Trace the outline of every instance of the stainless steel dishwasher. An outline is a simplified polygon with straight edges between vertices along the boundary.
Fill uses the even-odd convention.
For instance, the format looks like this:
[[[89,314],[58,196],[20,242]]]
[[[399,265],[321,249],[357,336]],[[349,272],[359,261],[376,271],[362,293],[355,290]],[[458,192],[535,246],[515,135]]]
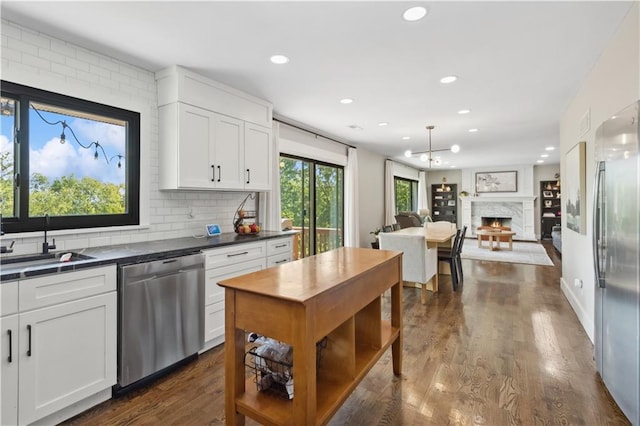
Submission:
[[[119,394],[128,386],[136,383],[149,376],[161,374],[163,370],[197,353],[203,347],[204,331],[204,255],[200,253],[119,266],[118,375],[118,383],[114,388],[114,394]]]

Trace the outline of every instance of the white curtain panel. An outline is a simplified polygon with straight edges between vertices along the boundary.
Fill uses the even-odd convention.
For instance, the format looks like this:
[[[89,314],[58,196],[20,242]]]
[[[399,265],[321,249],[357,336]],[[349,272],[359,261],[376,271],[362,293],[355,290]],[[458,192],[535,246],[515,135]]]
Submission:
[[[259,193],[259,221],[262,225],[263,229],[277,231],[282,229],[280,185],[280,162],[279,135],[280,123],[274,121],[272,130],[273,146],[273,156],[272,160],[275,167],[272,168],[273,172],[272,179],[272,190],[269,192],[263,192]]]
[[[358,167],[357,148],[349,147],[347,153],[347,164],[345,170],[345,195],[344,199],[345,207],[344,242],[345,247],[359,247],[359,210],[358,187]]]
[[[429,210],[428,199],[427,195],[426,172],[421,170],[418,175],[418,204],[417,208],[419,213],[420,210]]]
[[[395,163],[390,160],[386,160],[385,163],[384,200],[385,200],[385,225],[390,225],[395,223],[395,201],[394,180],[395,170],[394,172]]]

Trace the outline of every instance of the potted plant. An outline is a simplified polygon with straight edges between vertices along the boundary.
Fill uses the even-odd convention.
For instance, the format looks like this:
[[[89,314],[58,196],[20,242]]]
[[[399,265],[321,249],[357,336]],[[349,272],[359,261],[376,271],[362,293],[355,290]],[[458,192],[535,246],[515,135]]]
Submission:
[[[373,234],[375,239],[375,241],[371,242],[371,247],[374,249],[379,249],[378,233],[379,234],[381,230],[381,228],[377,228],[376,230],[370,232],[370,234]]]

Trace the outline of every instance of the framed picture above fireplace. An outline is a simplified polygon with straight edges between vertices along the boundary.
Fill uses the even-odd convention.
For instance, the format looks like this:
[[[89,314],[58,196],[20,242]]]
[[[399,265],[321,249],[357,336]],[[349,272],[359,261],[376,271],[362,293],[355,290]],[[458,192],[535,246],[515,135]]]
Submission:
[[[517,171],[502,171],[498,172],[479,172],[475,174],[476,193],[482,193],[507,192],[517,192]]]

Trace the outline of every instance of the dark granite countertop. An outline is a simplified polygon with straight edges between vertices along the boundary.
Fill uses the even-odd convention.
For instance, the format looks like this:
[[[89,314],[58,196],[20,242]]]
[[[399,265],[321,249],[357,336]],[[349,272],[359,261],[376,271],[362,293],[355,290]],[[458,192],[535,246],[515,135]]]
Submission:
[[[133,263],[188,254],[203,250],[282,237],[296,234],[298,231],[262,231],[258,234],[243,236],[233,233],[224,233],[216,236],[200,238],[190,237],[97,247],[68,251],[91,257],[91,259],[83,259],[67,262],[60,262],[43,265],[27,266],[19,262],[13,263],[6,263],[0,260],[0,282],[5,282],[37,276],[116,263],[120,264]]]

